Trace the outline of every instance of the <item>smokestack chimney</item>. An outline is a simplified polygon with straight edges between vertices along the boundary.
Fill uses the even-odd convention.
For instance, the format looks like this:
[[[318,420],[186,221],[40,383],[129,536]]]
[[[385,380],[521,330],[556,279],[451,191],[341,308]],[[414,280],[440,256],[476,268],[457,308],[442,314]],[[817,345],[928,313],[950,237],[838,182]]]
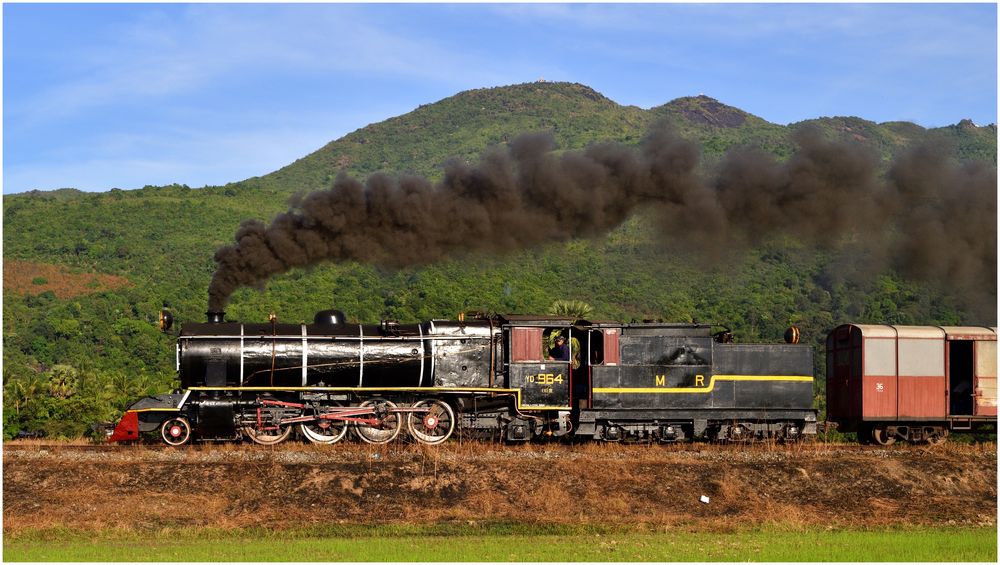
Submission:
[[[210,311],[206,313],[208,323],[224,323],[225,312],[223,311]]]

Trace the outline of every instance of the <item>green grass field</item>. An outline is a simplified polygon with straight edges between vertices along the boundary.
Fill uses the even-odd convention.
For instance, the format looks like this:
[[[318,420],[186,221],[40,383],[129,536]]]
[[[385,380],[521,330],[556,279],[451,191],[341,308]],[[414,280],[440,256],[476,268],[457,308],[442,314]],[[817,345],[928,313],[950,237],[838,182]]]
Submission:
[[[995,528],[923,528],[880,530],[756,529],[727,533],[673,531],[645,532],[574,526],[499,525],[479,526],[398,526],[376,527],[353,526],[291,531],[164,530],[147,534],[128,532],[35,531],[4,538],[3,557],[5,561],[592,561],[934,561],[997,562],[997,532]]]

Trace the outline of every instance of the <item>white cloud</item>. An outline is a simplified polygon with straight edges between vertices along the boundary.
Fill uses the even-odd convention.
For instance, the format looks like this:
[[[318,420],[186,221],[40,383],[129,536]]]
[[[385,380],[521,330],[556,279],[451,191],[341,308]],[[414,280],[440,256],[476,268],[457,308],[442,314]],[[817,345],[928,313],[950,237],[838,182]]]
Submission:
[[[416,28],[400,32],[353,6],[193,5],[143,9],[140,16],[105,25],[97,41],[72,51],[40,50],[62,78],[16,96],[5,94],[5,138],[17,151],[5,152],[4,192],[67,187],[96,190],[176,183],[198,186],[225,183],[268,173],[290,163],[348,132],[408,111],[432,100],[414,99],[398,92],[389,97],[360,90],[373,84],[431,84],[446,96],[459,89],[503,83],[519,71],[531,78],[534,62],[486,61],[470,50],[457,50]],[[327,101],[315,90],[304,94],[309,103],[289,103],[286,92],[276,101],[268,99],[267,84],[287,80],[303,81],[314,88],[331,90]],[[241,84],[264,85],[263,90],[240,93]],[[222,93],[209,103],[207,94]],[[126,113],[134,123],[121,122]],[[351,89],[348,96],[336,92]]]
[[[295,7],[196,5],[186,8],[178,19],[153,13],[118,30],[103,43],[79,55],[77,76],[36,93],[30,100],[16,100],[7,111],[28,122],[72,115],[90,108],[139,99],[155,99],[193,92],[241,76],[265,76],[272,72],[355,73],[424,79],[445,84],[491,84],[502,80],[506,73],[493,71],[472,53],[452,51],[426,35],[403,36],[383,29],[348,6],[311,5]]]

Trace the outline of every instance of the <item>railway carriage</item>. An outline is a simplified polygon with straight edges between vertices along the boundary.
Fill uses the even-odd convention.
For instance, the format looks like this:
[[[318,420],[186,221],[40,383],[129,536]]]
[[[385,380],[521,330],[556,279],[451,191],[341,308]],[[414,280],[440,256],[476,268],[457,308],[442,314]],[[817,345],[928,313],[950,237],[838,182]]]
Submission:
[[[835,422],[842,431],[856,432],[860,441],[887,445],[899,440],[914,442],[935,442],[943,440],[952,432],[972,432],[988,427],[995,429],[997,418],[997,336],[995,327],[953,327],[844,324],[830,332],[826,344],[828,420]]]

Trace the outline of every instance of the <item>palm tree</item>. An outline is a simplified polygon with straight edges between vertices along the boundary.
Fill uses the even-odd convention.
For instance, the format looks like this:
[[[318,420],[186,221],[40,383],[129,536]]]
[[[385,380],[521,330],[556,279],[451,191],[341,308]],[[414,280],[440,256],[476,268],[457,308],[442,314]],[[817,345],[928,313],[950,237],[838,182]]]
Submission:
[[[590,316],[594,309],[588,304],[579,300],[564,300],[560,299],[554,301],[549,308],[549,313],[553,315],[564,317],[571,317],[577,320],[584,319]]]
[[[549,313],[556,316],[573,318],[576,321],[589,317],[594,309],[588,304],[579,300],[562,300],[560,299],[553,302],[549,309]],[[580,341],[575,337],[570,338],[570,347],[572,354],[572,363],[574,369],[580,367]],[[546,351],[550,350],[554,345],[555,338],[561,334],[562,330],[556,330],[549,333],[545,340],[544,346]]]
[[[37,379],[32,379],[24,380],[19,379],[8,382],[9,396],[12,400],[15,413],[19,417],[21,411],[36,395],[39,388],[39,384]]]
[[[67,365],[54,365],[50,372],[48,385],[50,394],[54,397],[61,398],[68,398],[76,393],[78,381],[78,374],[76,369]]]

